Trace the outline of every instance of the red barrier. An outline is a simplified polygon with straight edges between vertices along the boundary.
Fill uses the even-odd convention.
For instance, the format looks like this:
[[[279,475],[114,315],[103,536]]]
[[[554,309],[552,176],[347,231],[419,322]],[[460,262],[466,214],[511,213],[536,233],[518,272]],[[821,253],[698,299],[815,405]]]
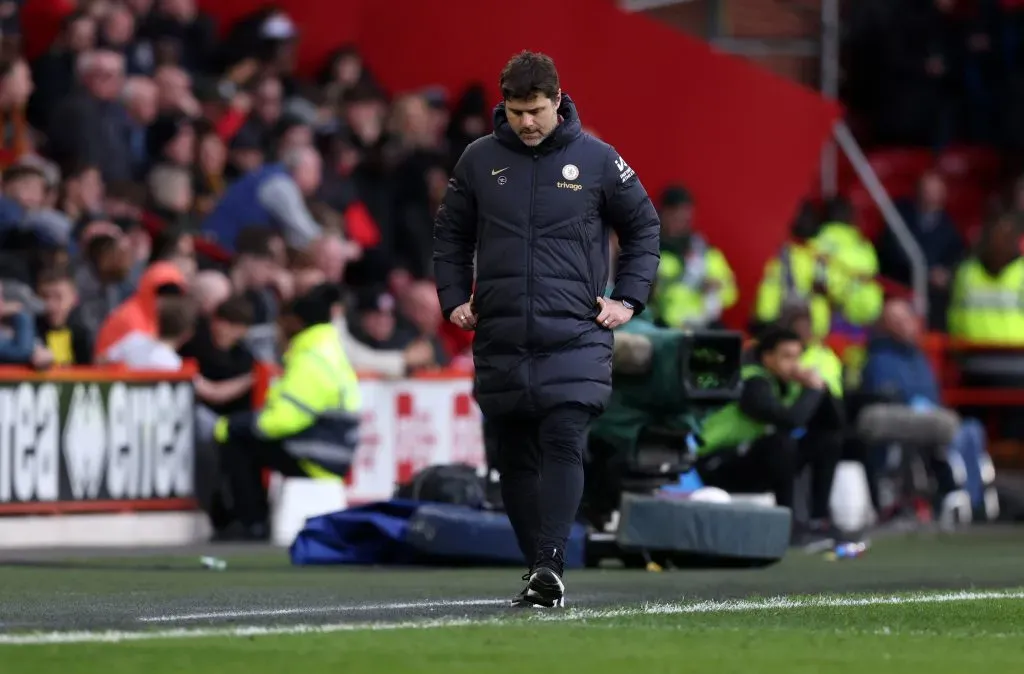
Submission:
[[[178,381],[191,381],[199,371],[193,361],[186,361],[183,368],[179,371],[130,369],[122,365],[88,366],[73,366],[39,370],[27,367],[0,365],[0,382],[32,381],[37,382],[49,381],[74,382],[143,382],[155,380]]]

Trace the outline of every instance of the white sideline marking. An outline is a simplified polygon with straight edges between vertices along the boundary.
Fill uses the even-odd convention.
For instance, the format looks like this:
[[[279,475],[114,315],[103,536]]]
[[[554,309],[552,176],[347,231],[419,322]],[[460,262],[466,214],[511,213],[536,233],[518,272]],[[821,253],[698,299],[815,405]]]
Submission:
[[[826,596],[799,598],[778,597],[752,600],[705,601],[691,604],[650,604],[635,608],[613,609],[578,609],[571,611],[572,615],[561,616],[548,614],[539,615],[539,619],[566,620],[604,619],[629,616],[745,612],[822,608],[844,608],[889,605],[907,605],[1005,599],[1024,599],[1024,592],[984,592],[962,591],[957,592],[895,596],[830,597]]]
[[[531,617],[558,622],[567,622],[653,615],[771,611],[816,608],[844,608],[889,605],[905,605],[1013,599],[1024,600],[1024,592],[983,592],[964,591],[903,596],[819,597],[800,599],[780,597],[761,600],[707,601],[690,604],[658,604],[619,609],[570,609],[563,612],[540,614],[529,612]],[[0,645],[31,645],[85,643],[112,643],[147,640],[214,637],[241,637],[414,629],[446,629],[479,625],[508,623],[508,615],[523,615],[514,613],[485,619],[447,618],[434,620],[369,623],[348,623],[317,625],[308,624],[281,626],[246,626],[215,628],[179,628],[150,631],[98,631],[52,632],[24,634],[0,634]],[[440,607],[447,604],[439,602],[428,605]]]
[[[206,620],[226,620],[257,617],[276,617],[296,615],[366,611],[390,611],[420,609],[440,609],[453,607],[496,606],[507,604],[507,601],[491,599],[471,599],[467,600],[432,601],[324,606],[303,607],[279,609],[261,609],[155,616],[138,618],[139,623],[173,623]]]

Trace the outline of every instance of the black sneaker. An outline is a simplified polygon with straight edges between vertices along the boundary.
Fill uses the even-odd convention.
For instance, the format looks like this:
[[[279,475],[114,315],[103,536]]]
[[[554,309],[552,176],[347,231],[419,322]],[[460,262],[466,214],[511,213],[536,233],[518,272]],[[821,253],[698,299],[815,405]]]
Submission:
[[[532,574],[528,572],[522,576],[522,580],[528,584],[523,589],[523,590],[514,597],[512,599],[510,603],[512,608],[532,607],[534,605],[526,600],[529,590],[529,581]]]
[[[527,585],[511,602],[512,608],[559,608],[564,607],[564,599],[565,587],[560,575],[554,570],[546,566],[538,566],[531,574],[523,575],[523,580],[527,581]]]

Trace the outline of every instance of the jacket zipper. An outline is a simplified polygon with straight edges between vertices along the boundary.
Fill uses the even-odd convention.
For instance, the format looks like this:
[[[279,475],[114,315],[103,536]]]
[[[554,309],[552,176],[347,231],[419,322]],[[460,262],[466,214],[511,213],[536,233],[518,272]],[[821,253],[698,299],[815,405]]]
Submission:
[[[534,211],[536,184],[537,163],[539,156],[535,151],[531,170],[531,186],[529,216],[527,231],[527,288],[528,308],[526,338],[528,354],[534,349],[533,339],[534,304],[533,289],[533,247],[534,225]],[[536,403],[533,391],[533,384],[535,377],[535,363],[533,358],[528,358],[527,384],[529,395],[530,406],[535,407]]]

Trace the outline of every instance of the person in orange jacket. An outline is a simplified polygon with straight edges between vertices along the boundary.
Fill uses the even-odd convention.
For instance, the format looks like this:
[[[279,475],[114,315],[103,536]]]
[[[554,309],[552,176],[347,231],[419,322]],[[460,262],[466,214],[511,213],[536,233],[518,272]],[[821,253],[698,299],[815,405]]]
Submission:
[[[169,262],[157,262],[149,267],[142,275],[136,293],[115,309],[107,318],[101,327],[96,340],[95,355],[98,362],[103,361],[110,348],[131,333],[138,332],[155,336],[157,331],[157,314],[159,297],[169,295],[179,296],[185,293],[187,286],[185,278],[178,266]]]

